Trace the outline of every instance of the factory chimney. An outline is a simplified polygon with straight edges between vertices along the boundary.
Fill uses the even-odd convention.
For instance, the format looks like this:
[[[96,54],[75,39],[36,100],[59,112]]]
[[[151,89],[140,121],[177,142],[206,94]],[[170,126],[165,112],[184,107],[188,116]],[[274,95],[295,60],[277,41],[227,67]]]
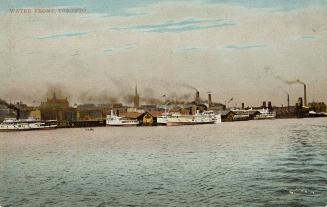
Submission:
[[[211,92],[208,92],[208,107],[210,108],[212,105],[212,101]]]
[[[246,109],[245,108],[245,104],[243,102],[242,104],[242,110]]]
[[[307,97],[306,86],[304,83],[304,106],[307,106]]]
[[[196,103],[200,103],[200,95],[199,91],[196,91],[196,95],[195,100]]]

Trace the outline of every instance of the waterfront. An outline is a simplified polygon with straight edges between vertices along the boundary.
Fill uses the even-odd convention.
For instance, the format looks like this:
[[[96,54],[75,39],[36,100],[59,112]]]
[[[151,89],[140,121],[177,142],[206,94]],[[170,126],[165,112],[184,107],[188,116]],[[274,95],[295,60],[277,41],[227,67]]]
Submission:
[[[235,122],[212,125],[169,127],[148,127],[120,128],[100,127],[90,131],[80,128],[5,133],[0,133],[0,206],[7,206],[206,206],[327,206],[327,118],[295,119]]]

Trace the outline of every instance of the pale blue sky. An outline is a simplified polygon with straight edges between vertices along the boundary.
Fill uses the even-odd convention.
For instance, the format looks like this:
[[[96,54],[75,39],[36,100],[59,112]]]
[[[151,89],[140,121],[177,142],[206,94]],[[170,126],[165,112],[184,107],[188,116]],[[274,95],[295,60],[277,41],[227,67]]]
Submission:
[[[114,15],[124,15],[127,8],[140,7],[148,5],[168,1],[162,0],[41,0],[2,0],[0,6],[1,10],[6,10],[10,8],[40,7],[49,7],[72,6],[80,6],[87,9],[90,12],[97,12],[95,13],[108,12]],[[327,4],[327,0],[202,0],[201,2],[205,4],[219,4],[236,5],[251,8],[265,8],[286,10],[301,9],[312,5],[319,6]],[[190,0],[187,2],[192,3],[193,0]],[[180,0],[175,0],[173,2],[177,2]],[[193,1],[194,2],[200,2],[198,1]]]

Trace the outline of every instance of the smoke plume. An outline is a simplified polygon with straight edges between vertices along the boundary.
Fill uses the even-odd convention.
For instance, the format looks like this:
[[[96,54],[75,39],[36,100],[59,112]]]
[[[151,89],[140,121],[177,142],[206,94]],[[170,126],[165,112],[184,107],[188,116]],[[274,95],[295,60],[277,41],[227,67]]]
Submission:
[[[264,68],[265,72],[271,76],[275,79],[279,80],[288,85],[299,84],[305,85],[306,84],[302,81],[298,79],[294,80],[288,80],[284,78],[279,75],[277,75],[272,72],[272,68],[271,68],[267,66],[267,67]]]
[[[107,90],[104,90],[98,91],[94,89],[92,90],[86,90],[81,92],[76,100],[82,103],[113,103],[118,101],[117,97],[116,97],[111,93]]]

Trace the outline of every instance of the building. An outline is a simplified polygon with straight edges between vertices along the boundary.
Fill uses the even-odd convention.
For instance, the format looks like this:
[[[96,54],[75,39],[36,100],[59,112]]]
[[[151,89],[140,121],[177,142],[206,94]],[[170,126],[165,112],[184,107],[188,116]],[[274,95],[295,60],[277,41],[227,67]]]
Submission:
[[[234,117],[236,114],[236,113],[230,110],[227,110],[219,112],[221,113],[222,122],[229,122],[234,121]]]
[[[32,118],[37,119],[41,119],[41,111],[37,108],[33,109],[35,110],[30,111],[29,117]]]
[[[145,112],[143,113],[137,117],[140,126],[156,126],[157,124],[157,118],[155,116],[148,112]]]
[[[85,104],[83,105],[79,105],[77,108],[77,119],[80,120],[100,120],[105,119],[105,116],[103,116],[101,108],[96,106],[97,105],[91,104]]]
[[[56,120],[59,122],[64,122],[75,121],[77,118],[77,109],[69,106],[69,103],[67,99],[68,98],[62,99],[57,98],[55,93],[53,93],[53,97],[51,98],[47,98],[47,102],[42,102],[40,106],[41,115],[41,119],[44,120]]]
[[[326,109],[326,104],[323,102],[312,102],[308,104],[310,105],[309,106],[310,110],[317,112],[327,112]]]

